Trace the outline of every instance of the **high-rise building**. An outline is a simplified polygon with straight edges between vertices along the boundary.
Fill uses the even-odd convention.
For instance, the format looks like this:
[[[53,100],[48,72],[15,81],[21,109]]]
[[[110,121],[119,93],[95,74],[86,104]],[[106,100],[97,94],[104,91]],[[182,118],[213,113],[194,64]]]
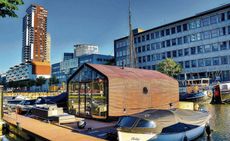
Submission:
[[[47,56],[49,50],[47,46],[47,17],[48,11],[41,6],[39,5],[32,4],[27,10],[26,12],[27,12],[23,19],[23,39],[22,58],[22,62],[32,61],[43,62],[48,62],[50,61],[48,57]]]
[[[190,17],[155,27],[144,31],[134,32],[134,41],[137,60],[137,67],[144,69],[151,69],[156,70],[157,64],[167,58],[173,58],[176,62],[180,63],[183,68],[183,72],[179,75],[178,79],[183,80],[197,78],[209,78],[213,81],[217,80],[224,81],[230,81],[230,11],[230,4],[226,4],[195,15]],[[124,65],[129,66],[130,62],[129,43],[128,36],[121,38],[114,41],[114,52],[116,63],[116,65],[120,66]]]
[[[50,62],[50,58],[51,44],[51,37],[49,33],[47,33],[47,38],[46,45],[46,50],[45,48],[46,52],[45,50],[46,53],[45,55],[46,57],[45,61],[46,59],[49,63]]]
[[[74,52],[75,57],[76,57],[89,54],[98,54],[99,53],[98,46],[97,45],[87,44],[78,44],[73,46],[75,47]]]

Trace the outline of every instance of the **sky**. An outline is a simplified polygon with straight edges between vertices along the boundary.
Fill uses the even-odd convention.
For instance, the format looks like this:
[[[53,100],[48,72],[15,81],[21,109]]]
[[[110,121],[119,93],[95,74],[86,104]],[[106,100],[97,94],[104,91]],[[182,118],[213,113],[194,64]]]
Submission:
[[[24,5],[20,6],[17,12],[18,18],[12,18],[8,17],[4,18],[0,18],[0,73],[5,72],[11,67],[20,63],[21,63],[22,37],[22,17],[26,14],[26,10],[30,4],[35,3],[41,5],[48,10],[48,18],[47,29],[51,36],[51,63],[61,62],[64,52],[73,52],[75,44],[82,43],[86,43],[98,45],[100,53],[103,54],[113,55],[113,46],[114,40],[128,35],[128,0],[24,0]],[[165,24],[191,16],[203,11],[225,4],[229,3],[229,0],[131,0],[132,18],[132,22],[133,28],[141,27],[145,30]]]

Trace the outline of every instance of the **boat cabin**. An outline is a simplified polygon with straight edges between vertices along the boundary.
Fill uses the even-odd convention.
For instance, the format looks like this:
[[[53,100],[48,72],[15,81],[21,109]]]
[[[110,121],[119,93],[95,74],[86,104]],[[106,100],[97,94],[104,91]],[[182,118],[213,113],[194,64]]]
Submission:
[[[67,84],[68,98],[68,107],[69,113],[82,117],[85,117],[99,119],[107,119],[111,117],[116,117],[133,114],[154,108],[165,109],[176,108],[179,102],[178,81],[168,76],[157,71],[148,70],[124,67],[124,68],[113,66],[93,64],[82,64],[76,71],[68,80]]]

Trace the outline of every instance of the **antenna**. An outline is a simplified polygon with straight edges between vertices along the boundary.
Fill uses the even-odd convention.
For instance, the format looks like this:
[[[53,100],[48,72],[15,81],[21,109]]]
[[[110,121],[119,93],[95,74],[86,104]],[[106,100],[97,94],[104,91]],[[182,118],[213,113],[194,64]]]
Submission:
[[[134,46],[134,39],[132,27],[131,18],[131,0],[129,0],[129,49],[128,47],[129,55],[129,61],[130,59],[129,63],[129,67],[134,68],[138,67],[137,66],[136,58],[136,54]]]

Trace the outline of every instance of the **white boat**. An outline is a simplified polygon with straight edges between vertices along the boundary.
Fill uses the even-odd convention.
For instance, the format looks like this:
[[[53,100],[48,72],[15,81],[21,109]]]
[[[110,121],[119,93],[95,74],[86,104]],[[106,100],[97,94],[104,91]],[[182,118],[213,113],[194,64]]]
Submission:
[[[172,141],[176,141],[193,140],[197,138],[202,134],[203,134],[206,128],[210,130],[209,123],[210,116],[208,112],[199,112],[195,111],[178,109],[172,110],[150,110],[140,113],[129,116],[122,117],[119,121],[117,131],[118,129],[118,135],[119,141]]]

